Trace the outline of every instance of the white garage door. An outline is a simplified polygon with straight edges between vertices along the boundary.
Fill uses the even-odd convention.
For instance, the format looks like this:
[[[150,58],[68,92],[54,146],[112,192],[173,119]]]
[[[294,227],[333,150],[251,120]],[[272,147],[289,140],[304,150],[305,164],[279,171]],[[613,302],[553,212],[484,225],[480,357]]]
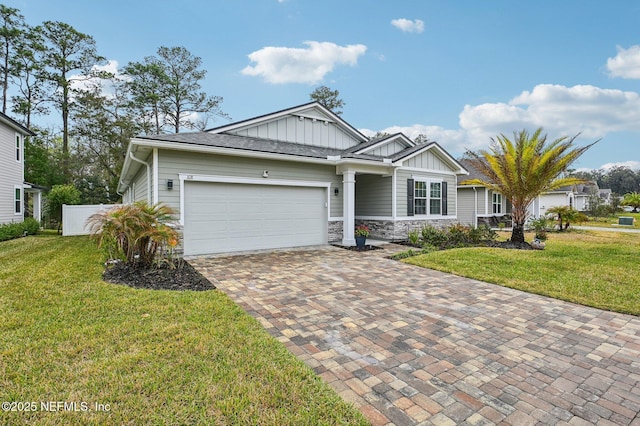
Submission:
[[[184,249],[185,255],[205,254],[314,245],[327,243],[326,188],[199,182],[185,182]]]

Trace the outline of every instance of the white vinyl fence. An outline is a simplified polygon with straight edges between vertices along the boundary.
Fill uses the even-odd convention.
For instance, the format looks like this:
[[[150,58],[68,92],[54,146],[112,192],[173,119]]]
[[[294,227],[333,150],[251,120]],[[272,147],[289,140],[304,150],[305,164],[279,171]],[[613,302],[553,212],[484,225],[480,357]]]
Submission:
[[[120,205],[118,204],[101,204],[97,205],[62,205],[62,232],[63,236],[85,235],[89,235],[89,228],[86,223],[88,218],[94,214]]]

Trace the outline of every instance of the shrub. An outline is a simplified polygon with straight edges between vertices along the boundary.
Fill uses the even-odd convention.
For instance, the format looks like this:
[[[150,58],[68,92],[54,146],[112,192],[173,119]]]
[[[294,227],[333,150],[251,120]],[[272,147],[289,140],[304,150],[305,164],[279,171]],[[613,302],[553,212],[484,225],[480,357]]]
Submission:
[[[92,215],[87,222],[90,228],[91,237],[97,241],[99,247],[104,249],[110,259],[120,259],[129,264],[146,268],[150,268],[157,258],[170,255],[178,240],[178,232],[166,223],[171,220],[175,213],[170,207],[159,204],[151,206],[142,202],[131,205],[118,206],[109,210]]]
[[[535,231],[535,238],[545,242],[548,238],[546,233],[552,229],[552,221],[548,218],[544,216],[539,217],[541,218],[531,220],[530,223],[531,228]]]
[[[62,218],[62,204],[72,205],[76,205],[80,203],[81,192],[72,185],[54,185],[48,194],[47,199],[47,212],[50,218],[54,220],[58,223],[58,229],[60,229]]]
[[[441,230],[431,225],[426,225],[422,227],[421,232],[422,240],[424,243],[439,247],[445,243],[448,239],[446,231]]]
[[[469,232],[470,238],[473,243],[477,243],[485,241],[489,242],[497,240],[498,234],[488,225],[484,224],[476,228],[471,228]]]
[[[411,245],[418,246],[420,238],[420,232],[417,230],[413,230],[408,233],[408,235],[409,241]]]
[[[21,223],[9,223],[0,225],[0,241],[4,241],[12,239],[17,238],[23,235],[24,231],[22,227]]]
[[[33,218],[26,218],[23,222],[9,223],[0,225],[0,241],[5,241],[17,238],[28,235],[33,235],[37,234],[40,230],[40,225],[38,221]]]
[[[471,242],[470,233],[470,227],[465,226],[460,224],[455,224],[450,226],[447,230],[447,242],[451,245],[458,246],[470,243]]]
[[[39,221],[33,218],[30,217],[25,219],[23,223],[24,231],[29,235],[35,235],[39,233],[40,231],[40,225]]]

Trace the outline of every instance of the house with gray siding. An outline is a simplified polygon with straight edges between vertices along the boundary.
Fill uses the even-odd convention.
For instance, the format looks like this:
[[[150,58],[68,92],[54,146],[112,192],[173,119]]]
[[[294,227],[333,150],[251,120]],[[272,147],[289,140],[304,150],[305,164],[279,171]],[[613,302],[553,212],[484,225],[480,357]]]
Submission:
[[[511,227],[511,203],[501,194],[481,185],[474,185],[464,184],[464,180],[479,179],[486,179],[486,176],[473,167],[472,163],[466,159],[460,159],[459,163],[469,172],[469,176],[459,176],[457,189],[458,205],[458,217],[461,224],[476,227],[482,224],[497,226],[500,222]],[[597,182],[587,182],[582,184],[566,186],[540,194],[528,207],[528,212],[531,218],[539,218],[546,215],[548,209],[559,206],[567,206],[582,212],[587,209],[589,196],[598,192]]]
[[[483,224],[491,226],[497,226],[500,222],[510,225],[511,204],[503,195],[488,188],[482,185],[473,185],[463,184],[464,180],[479,179],[487,179],[484,175],[473,166],[471,162],[465,159],[460,159],[459,163],[470,173],[466,176],[458,176],[457,185],[458,211],[458,218],[460,223],[469,226],[476,227]]]
[[[371,141],[341,118],[319,103],[313,102],[200,132],[143,136],[131,139],[118,188],[125,203],[140,201],[166,204],[178,211],[178,223],[183,232],[184,255],[191,255],[315,245],[336,242],[348,245],[355,245],[354,228],[363,223],[372,229],[371,237],[390,240],[407,238],[407,232],[428,223],[443,225],[457,222],[456,178],[468,172],[436,142],[416,143],[400,133]]]
[[[27,203],[33,216],[40,221],[40,190],[24,181],[25,160],[24,155],[24,144],[26,136],[34,136],[31,131],[14,120],[0,112],[0,224],[23,221],[25,216],[25,201],[30,198],[32,203]]]

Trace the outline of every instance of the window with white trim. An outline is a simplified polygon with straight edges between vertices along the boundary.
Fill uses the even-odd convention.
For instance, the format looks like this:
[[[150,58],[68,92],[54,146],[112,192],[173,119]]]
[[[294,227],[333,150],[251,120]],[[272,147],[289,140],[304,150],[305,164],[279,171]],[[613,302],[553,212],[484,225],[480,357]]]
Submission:
[[[16,151],[16,161],[19,162],[21,161],[21,157],[22,157],[21,153],[22,149],[22,143],[21,136],[20,134],[16,134],[15,141],[16,139],[16,145],[15,143]]]
[[[494,192],[492,195],[492,210],[493,214],[502,214],[502,195]]]
[[[414,186],[414,214],[419,215],[425,215],[427,211],[427,182],[423,181],[415,181]]]
[[[21,187],[19,186],[15,186],[14,189],[15,189],[14,204],[14,215],[18,215],[22,214],[23,209],[22,211],[23,201],[22,196],[23,192]]]
[[[426,180],[409,179],[408,208],[408,212],[409,216],[418,215],[435,215],[433,216],[447,215],[447,211],[446,206],[447,202],[446,191],[446,182]]]
[[[442,205],[442,186],[441,182],[431,182],[430,185],[430,201],[429,199],[430,207],[429,214],[434,215],[441,215],[442,211],[441,207]]]

